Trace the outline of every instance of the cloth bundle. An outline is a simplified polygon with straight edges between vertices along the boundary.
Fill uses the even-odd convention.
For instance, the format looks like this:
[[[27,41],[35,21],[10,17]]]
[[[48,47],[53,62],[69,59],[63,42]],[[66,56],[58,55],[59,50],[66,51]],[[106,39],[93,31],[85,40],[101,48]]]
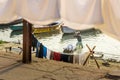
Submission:
[[[73,55],[64,54],[50,50],[41,43],[39,42],[37,42],[36,53],[36,57],[41,58],[45,58],[51,60],[49,59],[53,60],[66,62],[73,63]]]
[[[32,46],[35,47],[36,45],[36,57],[40,58],[44,58],[50,60],[63,61],[64,62],[73,63],[82,64],[84,60],[86,55],[82,54],[82,58],[81,55],[75,54],[74,53],[76,52],[72,53],[67,54],[69,53],[62,53],[54,51],[49,49],[41,43],[34,37],[36,36],[31,35],[33,36],[32,40],[33,38],[32,43],[33,43]],[[77,50],[76,53],[80,53],[81,50]],[[70,48],[71,50],[71,45]]]

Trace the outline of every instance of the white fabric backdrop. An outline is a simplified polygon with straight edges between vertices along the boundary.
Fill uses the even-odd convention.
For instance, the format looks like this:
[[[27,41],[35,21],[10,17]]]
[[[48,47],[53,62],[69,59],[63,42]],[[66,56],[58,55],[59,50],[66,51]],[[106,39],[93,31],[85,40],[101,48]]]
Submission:
[[[59,0],[18,0],[17,5],[17,14],[25,19],[30,22],[36,24],[46,24],[54,21],[59,19],[60,18],[59,11]]]
[[[6,22],[5,18],[6,19],[14,20],[9,18],[12,18],[16,15],[20,16],[32,23],[36,24],[40,24],[45,22],[55,20],[60,18],[60,17],[65,19],[71,22],[73,22],[83,24],[94,24],[101,23],[102,21],[101,8],[101,4],[100,0],[68,0],[70,1],[64,0],[57,0],[4,0],[4,1],[2,0],[3,4],[7,4],[4,6],[0,6],[0,14],[2,13],[1,17],[4,18],[3,20],[4,21],[0,21],[1,22]],[[58,5],[61,3],[61,7]],[[6,13],[7,15],[7,16],[5,15]],[[4,12],[7,11],[9,12]],[[61,12],[61,16],[60,14]]]
[[[66,0],[61,0],[61,17],[71,22],[73,22],[83,24],[96,24],[101,23],[103,22],[102,18],[101,9],[101,0],[68,0],[70,1]]]
[[[103,21],[101,9],[101,0],[68,0],[70,1],[66,0],[61,0],[61,12],[60,12],[62,20],[63,21],[65,25],[69,26],[70,28],[77,29],[82,29],[82,30],[94,27],[96,26],[92,24],[99,24],[103,23]]]
[[[90,24],[98,24],[103,22],[103,19],[106,26],[105,25],[104,29],[110,32],[119,36],[120,36],[120,26],[119,28],[120,22],[120,0],[68,0],[70,1],[66,0],[0,0],[0,23],[7,23],[12,21],[18,18],[18,17],[22,17],[30,22],[34,24],[42,24],[49,23],[52,21],[58,20],[60,18],[67,21],[68,22],[72,24],[73,23],[75,23],[69,27],[73,28],[78,29],[84,28],[88,28],[92,25]],[[87,26],[83,26],[84,25],[89,25]],[[74,24],[77,24],[77,26],[75,25]],[[82,27],[81,25],[82,24]]]
[[[0,23],[7,23],[17,19],[17,16],[15,10],[16,12],[16,0],[0,0]]]
[[[104,29],[105,30],[116,35],[120,37],[120,0],[113,0],[115,1],[111,0],[103,0],[102,3],[103,4],[102,9],[104,20],[104,22],[106,26],[103,27]]]

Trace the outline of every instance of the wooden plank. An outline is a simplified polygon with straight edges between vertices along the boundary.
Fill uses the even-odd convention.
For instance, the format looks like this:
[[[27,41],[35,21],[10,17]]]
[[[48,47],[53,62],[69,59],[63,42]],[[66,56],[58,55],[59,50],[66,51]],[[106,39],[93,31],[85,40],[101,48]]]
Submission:
[[[23,61],[22,59],[23,63],[31,63],[31,47],[32,41],[31,43],[32,39],[32,32],[31,34],[32,30],[32,24],[29,23],[25,20],[23,20]]]
[[[4,23],[6,24],[2,23],[4,24],[0,24],[0,26],[4,26],[2,27],[13,25],[17,24],[22,23],[22,19],[18,19],[18,20],[13,21],[9,23]]]

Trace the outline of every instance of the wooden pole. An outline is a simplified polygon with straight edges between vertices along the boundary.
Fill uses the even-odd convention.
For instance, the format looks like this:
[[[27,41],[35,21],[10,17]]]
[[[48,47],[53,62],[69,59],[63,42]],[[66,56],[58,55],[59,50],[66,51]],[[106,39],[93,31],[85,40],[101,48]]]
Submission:
[[[88,48],[90,53],[89,54],[83,64],[83,67],[85,65],[89,58],[92,53],[93,55],[93,50],[94,50],[96,46],[95,45],[91,51],[90,47],[86,44],[87,48]]]
[[[31,63],[31,47],[32,41],[31,43],[32,39],[32,32],[31,34],[32,30],[32,24],[31,24],[25,20],[23,18],[23,57],[22,62],[25,63]]]
[[[94,51],[92,50],[94,50],[96,46],[94,46],[91,50],[90,48],[86,43],[87,48],[88,48],[90,53],[89,54],[83,64],[83,67],[85,65],[87,61],[91,54],[98,68],[99,70],[100,68],[100,67],[98,63],[93,54],[94,54]]]

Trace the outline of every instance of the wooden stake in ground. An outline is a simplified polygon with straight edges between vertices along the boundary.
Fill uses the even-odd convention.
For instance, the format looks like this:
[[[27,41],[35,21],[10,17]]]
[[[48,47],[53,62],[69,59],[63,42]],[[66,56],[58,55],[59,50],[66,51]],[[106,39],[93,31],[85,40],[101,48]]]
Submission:
[[[31,43],[32,39],[32,24],[23,19],[23,57],[22,62],[25,63],[31,63],[31,57],[32,59],[31,52],[31,47],[32,41]]]
[[[83,67],[85,65],[88,60],[91,54],[93,58],[94,59],[96,64],[99,69],[100,67],[98,63],[93,54],[94,54],[94,51],[92,50],[94,50],[96,46],[94,46],[91,50],[90,48],[87,44],[86,45],[89,50],[89,52],[90,52],[85,61],[83,64]]]

